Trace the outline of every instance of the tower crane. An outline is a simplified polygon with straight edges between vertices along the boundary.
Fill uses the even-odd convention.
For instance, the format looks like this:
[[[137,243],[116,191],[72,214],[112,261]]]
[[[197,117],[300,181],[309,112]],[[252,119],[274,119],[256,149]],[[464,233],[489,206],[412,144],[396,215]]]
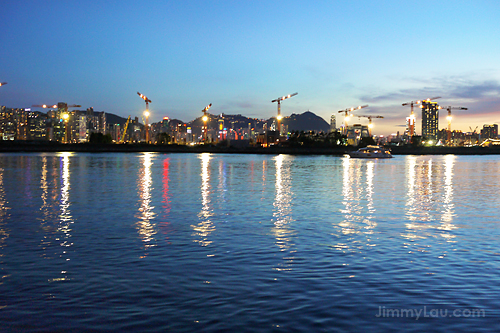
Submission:
[[[208,109],[210,109],[212,105],[212,103],[211,103],[205,107],[201,112],[205,113],[204,114],[203,118],[204,117],[207,117],[207,113]],[[208,119],[202,119],[205,121]]]
[[[451,111],[452,109],[457,110],[468,110],[467,108],[463,107],[456,107],[448,106],[446,107],[439,107],[439,109],[446,109],[448,112],[447,118],[446,118],[448,122],[447,139],[447,143],[450,144],[451,144],[451,119],[452,121]]]
[[[204,141],[206,144],[207,136],[207,129],[208,131],[207,123],[208,119],[207,112],[210,108],[212,105],[212,103],[211,103],[205,107],[201,112],[204,114],[202,118],[204,126]]]
[[[151,103],[151,100],[149,99],[144,95],[138,92],[136,93],[145,101],[146,105],[146,110],[144,114],[146,118],[145,118],[146,136],[146,143],[149,143],[149,127],[148,123],[149,115],[149,103]]]
[[[282,117],[281,115],[281,111],[280,102],[284,100],[292,97],[298,94],[297,92],[292,94],[291,94],[277,98],[271,101],[273,104],[273,102],[277,102],[277,125],[278,135],[281,135],[281,128],[280,126]]]
[[[477,144],[478,140],[479,139],[476,139],[477,132],[476,132],[478,128],[478,126],[476,126],[474,130],[469,126],[470,132],[471,130],[470,140],[470,144],[472,144],[472,137],[473,139],[473,136],[476,141]]]
[[[129,115],[125,124],[122,137],[120,141],[120,143],[124,143],[125,142],[125,138],[127,133],[129,123],[131,119],[131,116]]]
[[[384,118],[384,117],[379,115],[375,116],[371,115],[358,115],[358,118],[363,117],[364,117],[368,118],[369,122],[368,129],[369,127],[369,134],[371,138],[372,133],[371,132],[372,127],[373,129],[372,118]]]
[[[53,109],[57,108],[57,105],[56,104],[52,105],[48,105],[45,104],[41,105],[32,105],[32,107],[48,108]]]
[[[411,107],[411,113],[409,118],[408,119],[408,127],[410,131],[410,137],[414,137],[415,127],[415,117],[413,109],[414,105],[418,105],[422,103],[423,102],[427,102],[432,100],[442,98],[438,96],[437,97],[433,97],[426,100],[420,100],[403,103],[402,106],[406,106],[410,105]]]
[[[56,104],[50,105],[45,104],[41,105],[32,105],[32,107],[49,108],[57,108],[61,106],[62,110],[63,108],[65,113],[67,110],[69,108],[77,107],[81,107],[81,105],[74,104],[72,105],[68,105],[65,103],[60,103]]]
[[[362,106],[354,107],[343,110],[338,111],[338,113],[340,113],[344,112],[345,114],[345,121],[344,119],[345,127],[345,128],[347,132],[348,123],[347,125],[348,117],[353,115],[350,115],[350,112],[364,108],[368,107],[368,105],[364,105]]]

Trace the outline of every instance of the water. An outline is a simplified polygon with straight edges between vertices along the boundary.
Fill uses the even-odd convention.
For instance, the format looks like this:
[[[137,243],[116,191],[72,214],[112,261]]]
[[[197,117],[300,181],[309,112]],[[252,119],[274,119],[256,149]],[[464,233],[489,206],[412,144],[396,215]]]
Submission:
[[[500,156],[398,156],[389,160],[362,160],[328,156],[176,154],[18,154],[0,154],[0,319],[2,331],[205,331],[261,332],[364,331],[499,331],[500,327],[499,242],[498,193]]]

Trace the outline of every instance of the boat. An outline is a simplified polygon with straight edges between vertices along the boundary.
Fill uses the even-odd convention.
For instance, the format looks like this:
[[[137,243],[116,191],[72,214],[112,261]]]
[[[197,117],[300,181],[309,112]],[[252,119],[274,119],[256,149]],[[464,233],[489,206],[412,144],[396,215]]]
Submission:
[[[390,151],[390,150],[380,146],[368,145],[370,146],[364,147],[366,148],[361,148],[356,151],[349,152],[349,156],[352,158],[392,158],[393,156]]]

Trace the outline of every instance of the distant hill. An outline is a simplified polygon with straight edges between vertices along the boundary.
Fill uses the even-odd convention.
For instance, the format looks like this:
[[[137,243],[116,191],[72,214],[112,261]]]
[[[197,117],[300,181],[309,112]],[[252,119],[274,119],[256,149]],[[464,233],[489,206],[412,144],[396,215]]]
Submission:
[[[282,123],[283,124],[288,126],[288,131],[314,131],[318,132],[322,131],[325,132],[329,132],[330,126],[323,118],[316,115],[313,112],[307,111],[301,114],[292,114],[291,116],[283,118]]]
[[[126,122],[127,118],[124,118],[111,113],[106,113],[106,122],[109,124],[117,124],[124,125]],[[95,112],[95,114],[98,114],[103,112]]]
[[[283,117],[282,124],[287,125],[289,131],[307,131],[326,132],[330,130],[330,125],[322,118],[310,111],[307,111],[301,114],[292,114],[291,116]],[[257,125],[263,121],[253,118],[249,118],[239,114],[237,115],[224,115],[225,121],[232,124],[233,128],[247,128],[250,122],[251,127],[261,127]],[[127,119],[123,117],[110,113],[106,113],[106,120],[108,124],[117,124],[124,125]],[[203,124],[201,117],[199,117],[187,123],[188,126],[192,126],[194,128],[200,128]],[[212,114],[209,122],[209,126],[214,128],[218,126],[218,116]],[[171,123],[183,123],[182,121],[175,119],[170,119]],[[270,126],[274,119],[274,117],[267,120],[268,126]],[[103,113],[98,111],[95,114]]]

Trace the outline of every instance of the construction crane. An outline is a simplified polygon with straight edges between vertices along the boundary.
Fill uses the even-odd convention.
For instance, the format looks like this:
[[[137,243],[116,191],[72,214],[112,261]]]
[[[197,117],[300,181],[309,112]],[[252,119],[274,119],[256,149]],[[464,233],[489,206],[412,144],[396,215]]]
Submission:
[[[410,133],[410,137],[413,137],[415,132],[415,118],[414,111],[413,109],[414,105],[418,105],[422,103],[423,102],[427,102],[435,99],[442,98],[438,96],[439,97],[433,97],[426,100],[420,100],[403,103],[402,106],[406,106],[410,105],[411,107],[411,113],[409,118],[408,119],[408,126]]]
[[[451,119],[452,121],[451,111],[452,109],[457,110],[468,110],[467,108],[463,107],[451,107],[453,106],[441,107],[440,105],[439,109],[446,109],[448,112],[447,118],[446,118],[448,122],[447,139],[447,143],[450,144],[451,144]]]
[[[476,137],[477,132],[475,131],[479,128],[478,127],[477,125],[473,131],[472,129],[469,125],[469,128],[471,132],[469,143],[472,145],[472,138],[475,137]],[[476,139],[476,144],[478,140],[479,139]]]
[[[149,99],[144,95],[138,92],[136,93],[145,101],[146,105],[146,110],[144,114],[146,118],[145,118],[146,136],[146,143],[149,143],[149,127],[148,123],[149,115],[149,103],[151,103],[151,100]]]
[[[204,117],[207,117],[207,111],[211,108],[212,104],[211,102],[210,104],[205,107],[201,112],[205,113],[204,114],[203,118]],[[205,121],[208,119],[202,119]]]
[[[380,115],[375,116],[371,115],[358,115],[358,118],[363,117],[364,117],[368,118],[369,122],[368,129],[369,127],[369,133],[370,137],[372,136],[371,129],[373,128],[372,119],[373,118],[385,118],[382,116],[378,116]]]
[[[125,142],[125,138],[127,133],[129,123],[131,119],[131,116],[129,115],[125,124],[122,137],[119,143],[123,143]]]
[[[48,105],[45,104],[41,105],[32,105],[32,107],[48,108],[53,109],[57,108],[57,105],[56,104],[52,105]]]
[[[6,82],[0,82],[0,86],[5,85],[8,83]]]
[[[273,102],[277,102],[277,125],[278,135],[281,135],[281,125],[280,127],[282,117],[281,115],[281,111],[280,102],[284,100],[292,97],[297,95],[298,94],[297,92],[295,93],[280,97],[271,101],[273,104]]]
[[[45,104],[41,105],[32,105],[32,107],[48,108],[53,109],[60,107],[65,110],[63,111],[66,112],[67,112],[68,108],[79,107],[81,107],[81,105],[74,104],[72,105],[68,105],[65,103],[59,103],[57,104],[49,105]]]
[[[211,103],[205,107],[201,112],[204,114],[202,118],[204,124],[203,128],[204,136],[204,141],[206,144],[207,136],[207,129],[208,131],[207,123],[208,119],[207,112],[210,108],[212,105],[212,103]]]
[[[345,125],[345,129],[347,132],[348,122],[348,117],[353,116],[349,114],[351,113],[350,112],[364,108],[368,107],[368,105],[362,105],[364,106],[360,106],[351,108],[346,108],[348,109],[338,111],[338,113],[345,113],[345,119],[344,121]]]

